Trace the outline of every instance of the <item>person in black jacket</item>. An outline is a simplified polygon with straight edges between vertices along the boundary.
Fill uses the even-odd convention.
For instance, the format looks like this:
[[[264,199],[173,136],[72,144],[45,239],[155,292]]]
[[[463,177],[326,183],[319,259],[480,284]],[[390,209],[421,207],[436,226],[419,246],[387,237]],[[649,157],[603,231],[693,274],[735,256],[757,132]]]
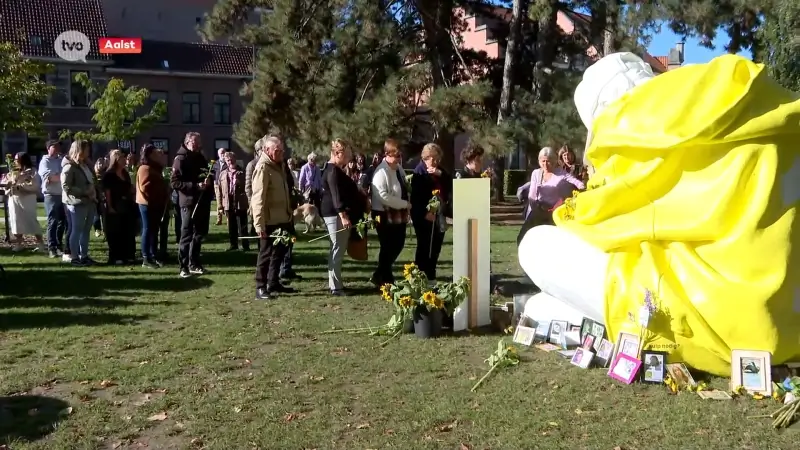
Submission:
[[[366,207],[364,197],[355,181],[346,174],[343,169],[352,158],[352,153],[346,143],[337,139],[332,144],[330,161],[326,166],[322,181],[321,215],[330,234],[331,245],[328,258],[328,270],[329,286],[332,295],[341,296],[346,294],[342,278],[342,265],[350,239],[358,238],[357,233],[353,230],[338,232],[341,230],[353,227],[364,215]]]
[[[477,145],[470,143],[466,149],[461,154],[461,158],[465,168],[456,171],[455,177],[456,179],[467,178],[478,178],[482,177],[483,156],[484,156],[485,152],[483,148]]]
[[[183,146],[177,152],[173,162],[171,180],[171,187],[178,192],[178,203],[180,207],[181,225],[181,234],[179,246],[180,277],[187,278],[193,274],[200,275],[207,273],[200,262],[200,256],[202,240],[208,232],[213,194],[214,173],[206,159],[201,152],[201,142],[199,133],[189,132],[185,137]]]
[[[421,161],[417,166],[412,177],[410,198],[411,208],[410,214],[417,240],[417,246],[415,256],[415,263],[429,280],[436,281],[436,270],[447,226],[445,217],[451,217],[451,200],[453,185],[453,181],[450,175],[439,167],[442,155],[442,150],[438,145],[431,143],[424,146],[421,155]],[[436,211],[429,211],[428,206],[435,192],[441,204]]]
[[[292,269],[293,251],[294,242],[289,242],[287,251],[283,259],[280,270],[280,278],[287,281],[294,280],[299,280],[303,278]],[[284,166],[288,188],[290,193],[291,205],[292,210],[296,209],[299,204],[298,198],[295,194],[295,189],[294,178],[287,162],[284,162],[283,166]],[[294,222],[292,222],[290,234],[294,236],[296,232],[294,228]]]

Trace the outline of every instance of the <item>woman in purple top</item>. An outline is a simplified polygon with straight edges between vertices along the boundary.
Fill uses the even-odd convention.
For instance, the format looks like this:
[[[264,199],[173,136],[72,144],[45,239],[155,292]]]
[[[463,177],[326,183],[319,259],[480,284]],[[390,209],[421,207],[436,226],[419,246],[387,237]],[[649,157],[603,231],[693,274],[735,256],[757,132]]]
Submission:
[[[528,210],[526,219],[518,236],[517,241],[518,245],[528,230],[534,226],[546,224],[553,225],[552,209],[561,202],[570,196],[574,190],[585,190],[585,184],[579,179],[558,166],[558,155],[551,147],[545,147],[539,152],[538,159],[540,168],[533,171],[528,191]]]

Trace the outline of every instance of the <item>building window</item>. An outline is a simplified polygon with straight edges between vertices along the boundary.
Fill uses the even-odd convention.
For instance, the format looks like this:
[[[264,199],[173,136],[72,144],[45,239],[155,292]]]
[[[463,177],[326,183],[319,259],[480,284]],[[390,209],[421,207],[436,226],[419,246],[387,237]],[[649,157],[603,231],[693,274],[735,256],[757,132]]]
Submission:
[[[231,94],[213,94],[214,124],[231,124]]]
[[[223,148],[229,151],[231,150],[230,144],[230,140],[228,139],[216,139],[214,142],[214,148],[218,150],[218,149]]]
[[[154,138],[152,139],[151,140],[151,144],[155,146],[156,148],[161,150],[165,152],[168,152],[169,148],[169,140],[164,138]]]
[[[164,114],[159,120],[160,123],[165,123],[169,122],[169,110],[168,93],[165,91],[150,91],[149,104],[149,108],[148,112],[152,110],[153,106],[160,100],[163,100],[166,104],[166,109]]]
[[[184,124],[200,124],[200,93],[194,92],[187,92],[182,95],[183,108],[182,113]]]
[[[88,107],[90,102],[90,96],[87,89],[75,80],[75,76],[80,73],[85,73],[88,77],[89,73],[85,71],[70,71],[70,103],[72,107]]]

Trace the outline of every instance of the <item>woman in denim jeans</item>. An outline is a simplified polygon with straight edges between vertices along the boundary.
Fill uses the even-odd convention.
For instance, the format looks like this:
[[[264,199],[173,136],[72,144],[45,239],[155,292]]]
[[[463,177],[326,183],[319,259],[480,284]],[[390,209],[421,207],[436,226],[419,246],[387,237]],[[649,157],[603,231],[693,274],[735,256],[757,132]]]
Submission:
[[[161,261],[157,260],[157,236],[168,201],[169,194],[167,186],[163,176],[163,167],[167,159],[151,144],[146,144],[141,151],[141,159],[136,178],[136,200],[141,218],[141,250],[143,258],[143,268],[155,268],[163,266]]]
[[[84,266],[96,264],[89,256],[89,242],[90,234],[96,212],[96,202],[98,197],[92,169],[89,165],[90,142],[82,140],[77,140],[72,143],[67,156],[63,159],[62,164],[61,182],[62,186],[62,199],[66,207],[71,227],[69,237],[71,256],[71,264],[78,266]]]

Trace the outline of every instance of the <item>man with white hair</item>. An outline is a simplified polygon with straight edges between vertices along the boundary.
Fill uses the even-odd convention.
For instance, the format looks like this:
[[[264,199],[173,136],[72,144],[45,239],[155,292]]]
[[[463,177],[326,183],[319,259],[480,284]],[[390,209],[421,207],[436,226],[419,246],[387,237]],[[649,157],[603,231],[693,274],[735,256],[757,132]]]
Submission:
[[[254,225],[259,237],[259,249],[256,267],[256,300],[268,300],[281,293],[293,293],[294,289],[281,284],[280,271],[283,260],[288,248],[288,243],[272,237],[273,233],[293,234],[291,193],[287,178],[287,172],[285,167],[283,142],[278,137],[270,136],[263,142],[262,151],[254,167],[251,184],[252,194],[250,205]]]
[[[307,156],[307,164],[303,165],[299,174],[299,189],[308,202],[314,204],[319,210],[320,206],[322,185],[322,176],[320,168],[316,165],[317,155],[312,152]]]

